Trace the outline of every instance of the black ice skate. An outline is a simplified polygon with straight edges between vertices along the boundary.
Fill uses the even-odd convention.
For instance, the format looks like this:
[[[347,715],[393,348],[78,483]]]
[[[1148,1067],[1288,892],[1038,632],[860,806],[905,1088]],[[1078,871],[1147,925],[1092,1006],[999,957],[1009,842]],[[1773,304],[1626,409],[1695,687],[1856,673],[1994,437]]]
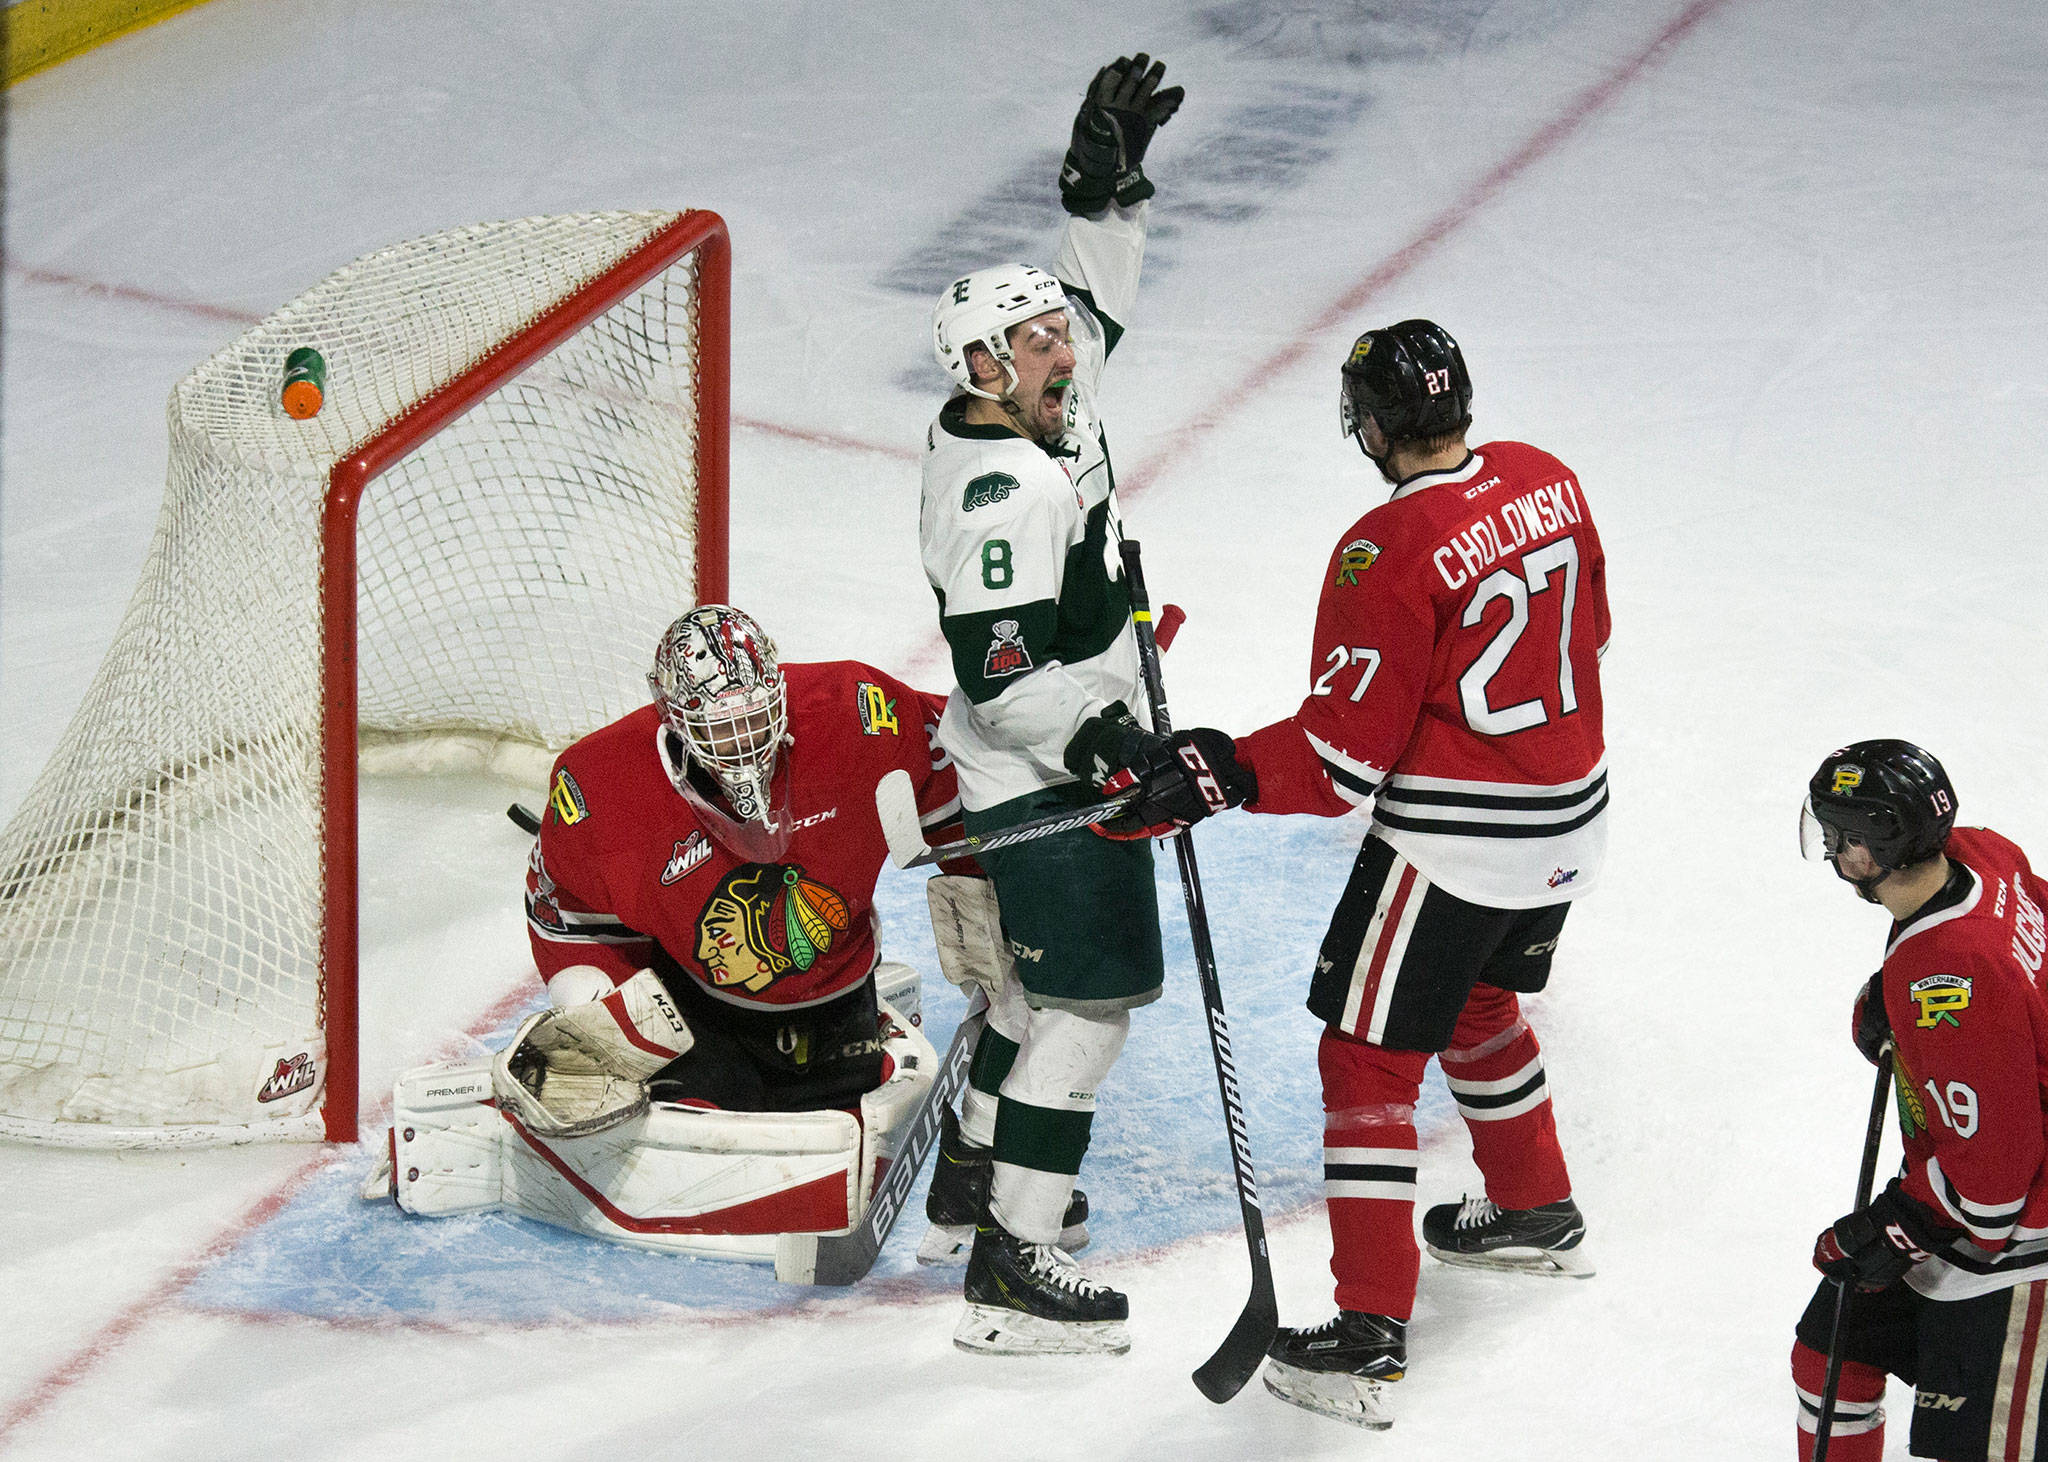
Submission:
[[[1571,1198],[1525,1210],[1503,1210],[1483,1196],[1469,1196],[1460,1204],[1436,1204],[1425,1213],[1422,1226],[1425,1245],[1438,1260],[1455,1265],[1574,1278],[1590,1277],[1595,1271],[1583,1252],[1585,1221]]]
[[[921,1265],[966,1263],[976,1224],[985,1220],[993,1167],[990,1149],[970,1146],[961,1135],[958,1119],[952,1109],[941,1109],[941,1135],[926,1204],[929,1227],[920,1243],[916,1258]],[[1085,1193],[1075,1189],[1065,1212],[1058,1247],[1072,1255],[1088,1246],[1088,1205]]]
[[[1405,1374],[1406,1321],[1347,1309],[1315,1329],[1281,1329],[1271,1348],[1263,1379],[1268,1390],[1277,1397],[1314,1412],[1369,1429],[1385,1430],[1394,1422],[1387,1390]]]
[[[1028,1243],[991,1222],[977,1226],[963,1285],[967,1308],[955,1331],[955,1344],[965,1350],[990,1354],[1121,1354],[1129,1349],[1127,1297],[1085,1277],[1065,1252],[1053,1245]]]

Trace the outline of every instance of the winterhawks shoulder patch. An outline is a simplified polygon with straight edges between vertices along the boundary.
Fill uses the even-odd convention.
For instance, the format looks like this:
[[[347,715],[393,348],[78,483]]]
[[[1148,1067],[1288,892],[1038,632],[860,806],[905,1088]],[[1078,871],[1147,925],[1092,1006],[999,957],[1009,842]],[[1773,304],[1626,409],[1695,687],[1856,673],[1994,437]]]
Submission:
[[[1360,574],[1371,568],[1382,552],[1380,546],[1367,539],[1361,538],[1345,544],[1339,552],[1332,587],[1356,586]]]
[[[587,818],[589,814],[586,800],[575,779],[565,767],[557,770],[550,794],[549,801],[559,823],[564,826],[572,826]]]

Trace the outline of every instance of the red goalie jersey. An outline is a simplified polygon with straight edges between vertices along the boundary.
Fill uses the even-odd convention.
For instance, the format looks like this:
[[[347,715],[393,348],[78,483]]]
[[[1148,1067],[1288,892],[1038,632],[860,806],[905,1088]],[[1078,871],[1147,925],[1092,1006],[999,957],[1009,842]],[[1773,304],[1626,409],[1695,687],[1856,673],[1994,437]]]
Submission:
[[[1478,447],[1459,468],[1412,477],[1347,532],[1331,557],[1318,608],[1309,694],[1295,716],[1239,740],[1238,754],[1257,774],[1260,793],[1252,812],[1342,814],[1377,797],[1373,830],[1447,892],[1471,902],[1508,909],[1542,906],[1574,897],[1592,885],[1604,853],[1607,794],[1598,661],[1610,632],[1602,546],[1577,480],[1558,459],[1525,444],[1498,441]]]
[[[1905,1146],[1903,1190],[1961,1235],[1907,1275],[1911,1286],[1930,1297],[1952,1300],[2048,1276],[2048,1040],[2048,1003],[2041,988],[2048,890],[2016,844],[1984,828],[1956,828],[1944,851],[1967,870],[1975,884],[1957,899],[1894,928],[1882,967],[1883,997],[1893,1036],[1898,1115]]]
[[[927,829],[958,821],[956,775],[936,736],[945,703],[857,662],[783,665],[787,686],[790,843],[775,863],[744,862],[716,841],[671,781],[667,765],[681,746],[651,704],[576,742],[557,760],[527,879],[526,903],[533,954],[543,980],[570,965],[591,964],[621,980],[653,962],[657,945],[711,996],[737,1006],[791,1008],[819,1004],[859,984],[878,959],[871,899],[887,849],[873,802],[876,782],[894,768],[910,773]]]

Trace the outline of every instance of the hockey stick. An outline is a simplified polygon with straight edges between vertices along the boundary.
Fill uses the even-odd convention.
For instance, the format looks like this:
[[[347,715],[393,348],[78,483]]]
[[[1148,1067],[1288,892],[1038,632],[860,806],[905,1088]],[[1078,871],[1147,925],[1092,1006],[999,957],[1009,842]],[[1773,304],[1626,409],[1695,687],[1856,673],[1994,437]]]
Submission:
[[[942,1112],[952,1107],[966,1083],[977,1039],[985,1022],[986,1003],[978,989],[939,1064],[930,1089],[907,1128],[902,1143],[858,1224],[846,1235],[778,1234],[775,1270],[778,1282],[839,1286],[852,1285],[868,1273],[887,1240],[938,1137]]]
[[[1822,1401],[1817,1421],[1812,1462],[1825,1462],[1829,1445],[1842,1366],[1841,1339],[1854,1281],[1840,1278],[1831,1329]],[[1888,1043],[1880,1055],[1853,1211],[1861,1211],[1870,1202],[1892,1075],[1892,1052]]]
[[[913,785],[907,772],[897,769],[885,774],[876,785],[876,807],[893,863],[904,869],[959,859],[1107,821],[1125,811],[1137,799],[1135,791],[1097,803],[1032,819],[983,835],[971,835],[933,847],[925,842]]]
[[[1278,1309],[1261,1210],[1195,854],[1188,831],[1182,830],[1174,839],[1220,1093],[1229,1131],[1232,1162],[1252,1271],[1252,1290],[1243,1311],[1215,1353],[1192,1373],[1194,1382],[1203,1395],[1218,1405],[1234,1397],[1254,1375],[1278,1333]],[[1138,543],[1126,539],[1120,549],[1130,591],[1142,672],[1156,732],[1169,735],[1171,730],[1150,607],[1141,570]]]

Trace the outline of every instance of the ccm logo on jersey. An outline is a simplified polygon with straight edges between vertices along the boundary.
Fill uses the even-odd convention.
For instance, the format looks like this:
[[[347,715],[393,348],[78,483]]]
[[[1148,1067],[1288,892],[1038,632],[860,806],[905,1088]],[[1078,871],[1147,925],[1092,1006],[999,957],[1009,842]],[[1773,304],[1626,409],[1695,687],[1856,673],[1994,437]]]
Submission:
[[[901,734],[894,702],[889,700],[879,685],[864,681],[857,684],[857,702],[863,733],[872,736],[886,731],[893,736]]]
[[[708,860],[712,856],[713,848],[703,831],[694,831],[687,840],[677,840],[660,879],[662,886],[672,885]]]
[[[1909,996],[1919,1005],[1919,1014],[1915,1022],[1917,1027],[1927,1029],[1945,1023],[1959,1028],[1960,1024],[1957,1013],[1969,1007],[1972,981],[1967,977],[1948,974],[1936,974],[1914,981],[1909,987]]]
[[[565,826],[573,825],[588,817],[587,804],[578,784],[567,769],[558,769],[550,795],[550,803],[560,823]]]

